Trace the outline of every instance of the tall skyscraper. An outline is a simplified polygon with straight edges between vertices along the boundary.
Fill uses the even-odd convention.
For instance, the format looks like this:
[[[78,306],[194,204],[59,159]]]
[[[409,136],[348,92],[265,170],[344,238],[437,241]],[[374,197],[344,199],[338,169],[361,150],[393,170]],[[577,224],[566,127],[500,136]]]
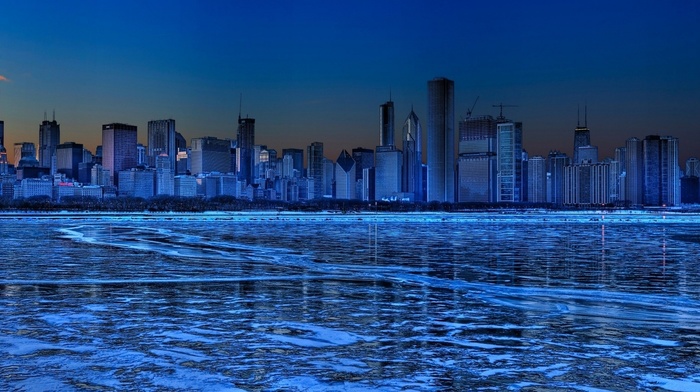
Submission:
[[[148,122],[148,150],[147,154],[148,158],[147,162],[151,166],[155,166],[155,160],[162,154],[166,154],[170,160],[170,167],[174,168],[176,164],[177,151],[176,146],[176,124],[174,119],[167,119],[165,120],[156,120]]]
[[[0,147],[4,147],[5,146],[4,129],[4,121],[2,120],[0,120]]]
[[[155,195],[174,195],[175,190],[174,185],[174,173],[171,166],[171,158],[165,153],[160,154],[162,155],[156,157],[156,172]]]
[[[356,170],[355,179],[357,188],[356,193],[357,197],[363,200],[374,200],[374,179],[365,181],[365,173],[365,169],[369,170],[373,168],[375,163],[375,150],[359,147],[352,149],[352,155],[353,159],[356,163]],[[372,177],[375,172],[372,171]],[[365,187],[365,182],[367,186]]]
[[[564,168],[570,164],[569,158],[566,154],[559,151],[550,151],[548,157],[548,171],[550,179],[549,195],[548,196],[547,201],[559,206],[564,203],[564,198],[563,194],[564,190]]]
[[[408,193],[412,193],[415,201],[424,201],[422,167],[422,128],[418,117],[412,109],[404,123],[402,131],[403,148],[402,187],[402,192]]]
[[[346,150],[342,150],[336,162],[335,167],[336,199],[356,199],[355,162],[350,154]]]
[[[507,122],[497,124],[497,201],[502,202],[522,202],[522,123],[518,122]]]
[[[573,160],[573,164],[582,163],[579,155],[579,148],[585,146],[591,146],[590,137],[590,131],[587,127],[587,106],[585,109],[585,118],[583,128],[580,124],[580,112],[577,126],[575,129],[574,139]]]
[[[427,201],[454,202],[455,165],[454,148],[454,81],[441,77],[428,81],[428,125],[427,136],[428,174]]]
[[[394,103],[390,100],[380,106],[380,146],[395,146],[394,137],[395,132],[394,121]]]
[[[52,168],[53,157],[55,156],[57,146],[60,142],[60,125],[55,121],[55,113],[52,121],[48,121],[45,116],[44,120],[41,124],[39,130],[39,155],[38,157],[40,166]]]
[[[323,142],[313,142],[307,148],[307,169],[308,173],[307,177],[313,180],[313,197],[309,197],[309,199],[316,198],[323,198],[324,194],[324,185],[323,181],[324,177],[324,169]]]
[[[496,187],[497,181],[496,158],[496,137],[497,121],[490,115],[468,117],[459,122],[459,148],[458,171],[458,202],[495,202],[497,193]]]
[[[543,203],[547,201],[546,192],[546,163],[544,157],[538,155],[528,158],[528,201],[534,203]]]
[[[119,172],[125,170],[133,168],[137,166],[137,126],[119,123],[111,123],[102,126],[102,166],[105,170],[109,170],[110,179],[113,185],[118,186],[119,176]]]
[[[625,181],[625,193],[626,199],[633,206],[640,205],[643,203],[644,165],[642,141],[635,136],[626,140],[626,149],[625,168],[626,172]]]
[[[700,161],[699,159],[695,157],[691,157],[686,160],[685,175],[686,176],[691,176],[700,177]]]
[[[239,113],[238,121],[237,140],[237,146],[236,151],[238,176],[239,180],[244,181],[248,184],[252,184],[255,177],[255,162],[258,158],[254,152],[255,140],[255,119],[247,117],[242,119]]]
[[[646,205],[656,206],[667,205],[676,205],[680,204],[680,178],[678,162],[678,139],[671,137],[661,137],[657,135],[649,135],[643,141],[643,170],[644,174],[643,193],[643,203]]]
[[[65,174],[68,179],[79,180],[79,165],[83,160],[83,151],[84,149],[82,144],[71,142],[67,142],[58,145],[56,149],[56,172],[59,173]]]

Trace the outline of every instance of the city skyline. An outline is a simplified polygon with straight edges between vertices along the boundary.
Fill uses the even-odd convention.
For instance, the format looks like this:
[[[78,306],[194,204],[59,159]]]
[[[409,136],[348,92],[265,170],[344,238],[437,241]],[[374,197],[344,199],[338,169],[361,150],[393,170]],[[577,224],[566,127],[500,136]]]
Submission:
[[[505,117],[523,123],[523,146],[532,157],[558,149],[571,155],[578,107],[587,105],[592,145],[598,145],[601,157],[609,156],[629,138],[655,134],[678,136],[681,146],[679,164],[700,153],[693,105],[700,101],[699,52],[687,49],[700,44],[700,32],[693,22],[700,16],[700,5],[689,2],[638,2],[538,5],[502,2],[499,6],[419,3],[408,7],[396,1],[378,5],[361,2],[348,9],[327,3],[283,4],[272,8],[254,4],[202,5],[187,2],[136,4],[96,4],[79,2],[61,5],[37,3],[12,5],[0,17],[0,120],[4,120],[6,144],[37,140],[43,112],[55,112],[61,128],[61,142],[74,141],[93,151],[101,142],[101,126],[115,121],[140,126],[139,142],[147,145],[147,122],[172,117],[188,142],[197,137],[236,138],[237,118],[242,93],[242,114],[256,119],[256,142],[275,148],[304,148],[314,141],[324,142],[326,158],[333,159],[344,149],[377,146],[377,106],[391,98],[396,117],[403,120],[413,108],[418,117],[428,119],[426,81],[441,75],[455,81],[455,123],[463,117],[479,96],[473,115],[497,114],[496,104],[518,105],[504,110]],[[56,19],[58,26],[48,31],[34,28],[33,19]],[[107,29],[102,26],[124,22],[130,29]],[[494,17],[466,18],[475,14]]]

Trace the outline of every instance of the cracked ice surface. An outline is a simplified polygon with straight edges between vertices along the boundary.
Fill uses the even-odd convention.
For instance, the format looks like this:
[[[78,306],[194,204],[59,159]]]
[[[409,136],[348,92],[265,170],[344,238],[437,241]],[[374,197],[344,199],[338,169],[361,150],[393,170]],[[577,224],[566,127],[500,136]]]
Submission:
[[[3,218],[0,224],[3,254],[0,270],[0,390],[294,390],[313,391],[416,390],[539,390],[545,388],[588,391],[655,390],[687,391],[700,389],[700,226],[696,215],[593,214],[347,214],[246,214],[85,216],[75,215]]]

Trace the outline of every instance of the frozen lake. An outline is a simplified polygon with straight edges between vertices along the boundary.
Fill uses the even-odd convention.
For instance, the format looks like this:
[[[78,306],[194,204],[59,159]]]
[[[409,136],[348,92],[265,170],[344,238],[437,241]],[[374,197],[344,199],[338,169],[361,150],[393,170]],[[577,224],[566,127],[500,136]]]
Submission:
[[[332,391],[557,390],[606,391],[651,390],[700,391],[700,217],[696,215],[578,214],[299,214],[184,214],[114,216],[78,215],[0,216],[0,390],[159,390]]]

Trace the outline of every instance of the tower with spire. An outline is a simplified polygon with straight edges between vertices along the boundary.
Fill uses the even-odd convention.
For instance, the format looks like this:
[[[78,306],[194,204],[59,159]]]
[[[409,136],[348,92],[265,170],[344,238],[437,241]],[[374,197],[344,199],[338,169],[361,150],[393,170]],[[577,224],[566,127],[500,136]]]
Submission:
[[[412,193],[415,201],[424,201],[423,183],[422,154],[422,130],[419,118],[415,113],[412,105],[411,110],[404,123],[402,131],[403,148],[402,185],[402,192],[408,193]]]
[[[60,143],[60,126],[55,119],[55,111],[54,109],[52,121],[48,121],[46,112],[44,112],[44,119],[39,128],[39,165],[42,167],[47,167],[52,169],[51,172],[54,173],[55,167],[54,161],[57,147]]]
[[[591,146],[590,137],[590,131],[587,126],[587,104],[584,109],[584,124],[585,125],[581,126],[580,121],[580,108],[578,109],[577,114],[577,126],[575,129],[574,139],[573,158],[573,163],[576,164],[580,163],[581,156],[580,158],[579,151],[580,147]]]

